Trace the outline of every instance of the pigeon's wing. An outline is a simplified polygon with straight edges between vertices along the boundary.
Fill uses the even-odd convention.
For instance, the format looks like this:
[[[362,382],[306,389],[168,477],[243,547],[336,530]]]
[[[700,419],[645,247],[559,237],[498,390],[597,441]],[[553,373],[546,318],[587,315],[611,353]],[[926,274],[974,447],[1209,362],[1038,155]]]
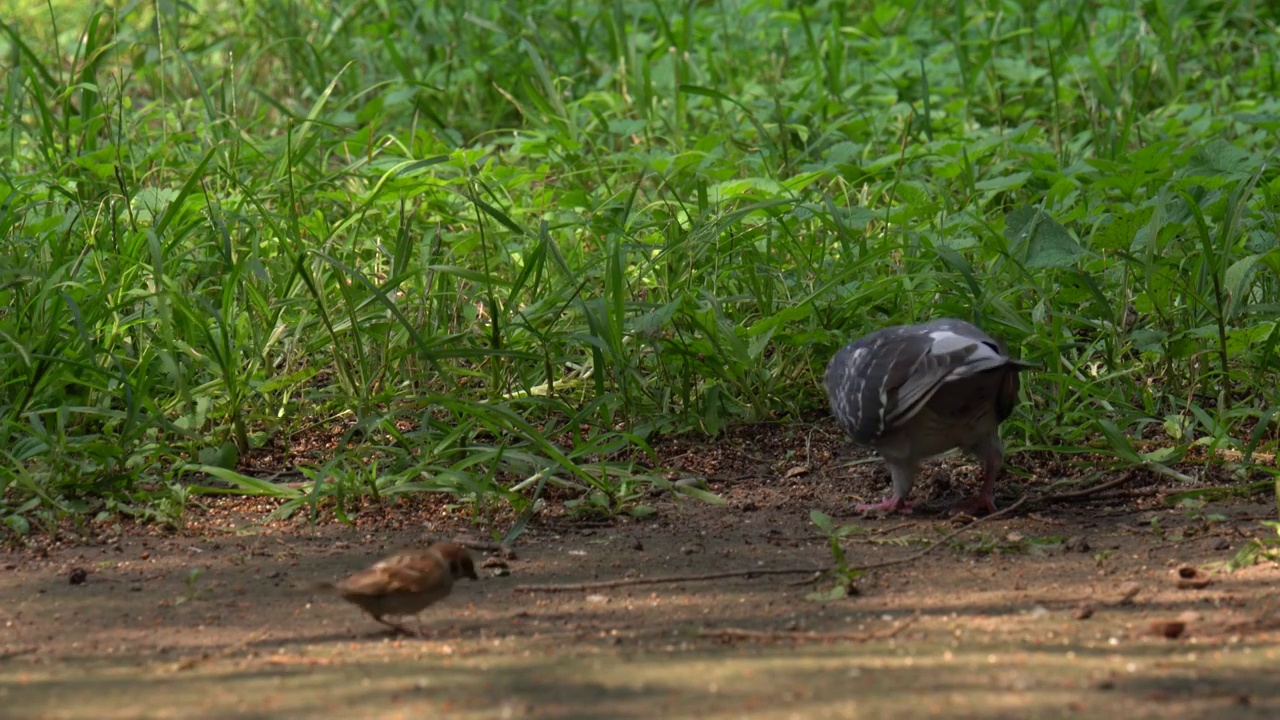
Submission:
[[[1008,357],[993,340],[971,325],[954,320],[955,325],[939,323],[919,326],[919,331],[905,335],[886,344],[879,359],[883,366],[885,388],[884,429],[900,427],[917,414],[942,386],[947,383],[1000,367],[1010,362]]]
[[[421,594],[433,589],[444,590],[446,594],[452,583],[452,578],[447,565],[437,553],[429,551],[402,553],[380,561],[367,569],[354,574],[342,582],[339,587],[344,593],[362,595]]]
[[[883,429],[885,403],[884,384],[877,380],[877,373],[882,372],[880,349],[899,328],[891,328],[873,333],[851,343],[840,350],[833,357],[826,372],[825,383],[833,414],[855,442],[866,444],[878,436]]]
[[[953,319],[941,319],[918,325],[898,326],[877,331],[851,343],[837,353],[828,367],[826,385],[833,412],[841,424],[855,442],[866,444],[905,424],[925,406],[941,387],[948,383],[1014,363],[998,342],[970,323]]]

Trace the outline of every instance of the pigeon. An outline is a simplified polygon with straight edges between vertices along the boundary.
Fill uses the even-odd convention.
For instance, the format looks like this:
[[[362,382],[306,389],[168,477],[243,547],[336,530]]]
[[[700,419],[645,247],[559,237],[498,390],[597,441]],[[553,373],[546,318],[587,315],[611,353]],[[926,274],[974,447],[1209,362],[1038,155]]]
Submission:
[[[1034,365],[1011,358],[1001,344],[972,324],[958,319],[939,319],[924,323],[884,328],[852,342],[834,354],[824,379],[833,415],[855,443],[873,448],[889,466],[893,493],[877,504],[858,504],[857,510],[911,513],[909,497],[920,462],[956,448],[971,454],[983,467],[983,484],[979,495],[956,506],[955,511],[976,515],[995,512],[994,483],[1004,461],[999,426],[1011,413],[1018,400],[1020,370]]]
[[[414,634],[399,623],[388,620],[385,616],[417,615],[429,606],[445,598],[450,594],[455,581],[463,577],[478,580],[472,558],[464,547],[450,543],[435,543],[425,550],[401,552],[380,561],[335,584],[325,584],[324,587],[336,590],[344,599],[361,608],[376,621],[407,634]]]

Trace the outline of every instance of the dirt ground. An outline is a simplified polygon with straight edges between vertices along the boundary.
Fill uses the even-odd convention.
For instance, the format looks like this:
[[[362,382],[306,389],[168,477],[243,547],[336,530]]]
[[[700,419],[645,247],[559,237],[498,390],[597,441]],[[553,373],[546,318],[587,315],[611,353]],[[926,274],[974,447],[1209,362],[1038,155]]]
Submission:
[[[491,551],[475,553],[490,566],[420,617],[428,637],[395,636],[335,596],[312,590],[393,550],[438,537],[485,539],[488,529],[437,495],[364,508],[352,527],[328,518],[312,529],[304,520],[263,523],[272,502],[209,498],[181,533],[137,525],[94,524],[83,536],[35,539],[0,556],[0,716],[7,718],[740,718],[1067,718],[1267,718],[1280,716],[1280,603],[1275,592],[1280,570],[1269,562],[1228,573],[1221,565],[1251,538],[1275,534],[1258,522],[1276,515],[1270,497],[1239,498],[1193,506],[1170,506],[1168,494],[1189,489],[1157,476],[1100,472],[1095,461],[1014,454],[996,499],[1004,506],[1072,477],[1130,481],[1108,493],[1038,505],[974,525],[913,562],[870,571],[856,580],[856,595],[831,601],[807,597],[829,586],[803,574],[754,576],[559,592],[527,591],[523,585],[830,566],[833,556],[809,519],[814,508],[862,529],[846,538],[849,563],[862,566],[917,554],[958,529],[944,509],[972,486],[976,469],[959,457],[930,464],[916,490],[924,505],[913,516],[863,519],[851,511],[853,498],[878,498],[889,484],[883,466],[859,458],[829,427],[766,426],[739,430],[714,447],[672,442],[659,449],[665,465],[703,477],[726,504],[715,506],[668,495],[651,498],[655,516],[586,521],[555,505],[518,539],[502,576]]]

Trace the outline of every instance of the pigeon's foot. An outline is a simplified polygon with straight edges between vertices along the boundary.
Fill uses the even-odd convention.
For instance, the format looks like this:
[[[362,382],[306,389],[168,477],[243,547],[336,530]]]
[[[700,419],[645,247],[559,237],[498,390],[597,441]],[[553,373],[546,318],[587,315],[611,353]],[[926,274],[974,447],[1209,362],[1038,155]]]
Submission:
[[[879,512],[887,514],[892,513],[907,514],[911,514],[912,508],[908,501],[895,495],[886,498],[880,502],[871,504],[859,503],[855,505],[856,511],[864,513]]]
[[[993,495],[981,494],[958,502],[952,509],[952,515],[967,514],[976,517],[982,517],[997,511]]]

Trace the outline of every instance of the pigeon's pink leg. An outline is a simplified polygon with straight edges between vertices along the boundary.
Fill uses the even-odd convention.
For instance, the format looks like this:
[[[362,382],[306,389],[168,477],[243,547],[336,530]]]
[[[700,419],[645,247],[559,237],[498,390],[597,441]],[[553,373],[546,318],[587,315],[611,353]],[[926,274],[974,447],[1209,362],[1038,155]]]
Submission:
[[[967,514],[976,517],[980,517],[997,512],[992,491],[986,489],[986,485],[984,481],[984,489],[979,495],[957,503],[952,510],[952,514]]]
[[[996,478],[1001,470],[1003,458],[1002,448],[998,445],[988,445],[981,453],[983,465],[983,482],[979,495],[960,502],[952,509],[953,514],[963,513],[978,517],[997,512],[997,508],[994,501],[994,487]]]
[[[855,509],[860,512],[868,512],[875,511],[889,513],[911,514],[912,510],[910,503],[906,500],[896,495],[892,495],[877,503],[868,504],[866,503],[859,503],[855,505]]]

